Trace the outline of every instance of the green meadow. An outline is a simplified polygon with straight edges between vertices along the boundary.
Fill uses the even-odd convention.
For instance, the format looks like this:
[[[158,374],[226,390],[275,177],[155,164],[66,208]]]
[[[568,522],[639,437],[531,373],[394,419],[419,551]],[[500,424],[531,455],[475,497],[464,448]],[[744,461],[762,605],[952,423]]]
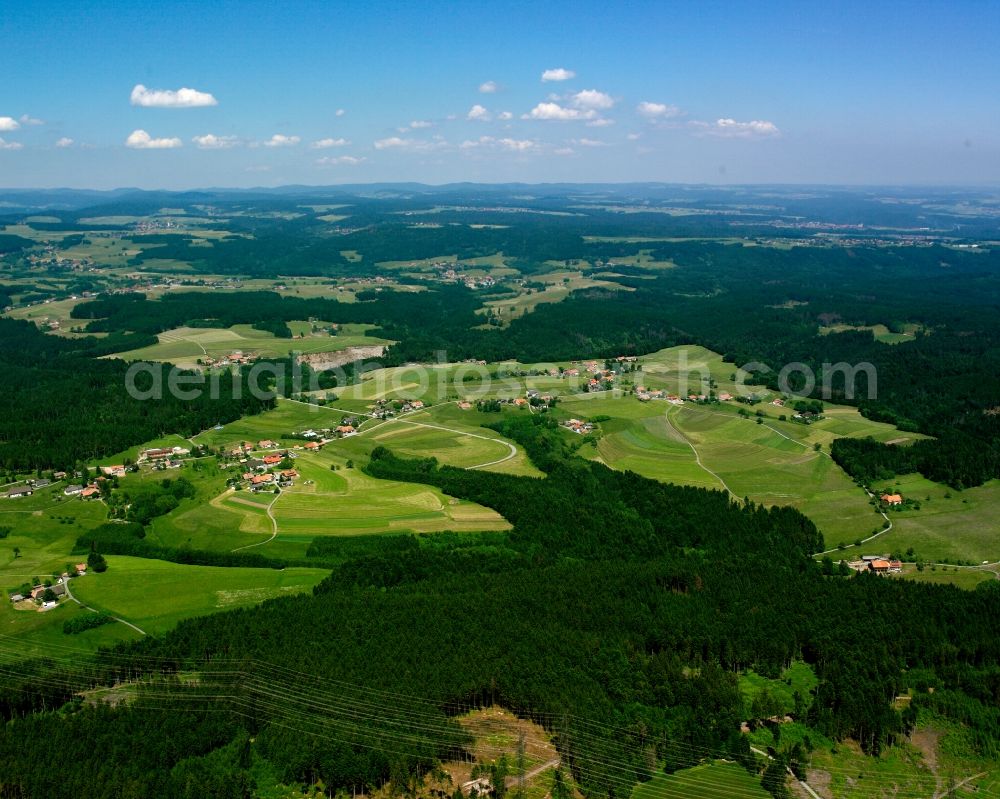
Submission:
[[[863,550],[867,553],[874,546],[877,551],[904,553],[912,547],[914,554],[905,559],[919,558],[925,561],[948,561],[952,563],[980,564],[984,561],[1000,561],[1000,542],[996,534],[1000,527],[1000,480],[994,480],[980,486],[959,491],[931,481],[918,474],[900,476],[882,486],[918,503],[919,509],[908,507],[898,510],[889,510],[888,515],[893,524],[892,530],[862,548],[849,550],[844,556],[852,556]]]
[[[770,795],[760,786],[760,780],[737,763],[719,760],[680,770],[672,774],[658,773],[650,780],[636,786],[632,793],[632,799],[732,799],[739,796],[748,799],[769,799]]]
[[[158,344],[117,354],[113,357],[131,361],[165,361],[186,367],[196,366],[198,360],[207,357],[219,358],[237,351],[256,354],[262,357],[283,357],[292,351],[302,354],[339,351],[355,346],[389,345],[389,340],[366,335],[371,326],[358,324],[343,324],[335,337],[325,333],[313,333],[309,321],[289,322],[294,338],[277,338],[270,332],[255,330],[249,325],[241,324],[226,328],[200,328],[180,327],[158,334]]]
[[[102,574],[90,573],[73,581],[72,588],[75,596],[84,604],[110,613],[134,624],[150,634],[165,633],[184,618],[255,604],[269,599],[308,591],[328,574],[328,570],[293,568],[280,570],[268,569],[180,565],[156,560],[108,555],[109,570]]]

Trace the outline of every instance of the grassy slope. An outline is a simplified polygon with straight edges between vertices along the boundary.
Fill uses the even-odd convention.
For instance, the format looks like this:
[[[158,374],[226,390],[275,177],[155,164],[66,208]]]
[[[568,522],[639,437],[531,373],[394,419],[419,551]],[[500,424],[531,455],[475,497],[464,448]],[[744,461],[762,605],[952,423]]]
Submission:
[[[736,763],[720,761],[715,761],[679,771],[669,775],[658,773],[651,781],[637,785],[632,794],[632,799],[734,799],[739,796],[748,799],[766,799],[770,796],[760,785],[759,780]]]
[[[191,566],[123,556],[108,556],[109,570],[102,574],[89,574],[76,580],[72,586],[74,593],[81,601],[98,609],[108,611],[137,625],[149,633],[166,632],[184,618],[258,603],[267,599],[307,591],[327,575],[327,571],[320,569],[286,569],[282,570]]]
[[[122,353],[115,356],[125,360],[166,361],[189,367],[196,365],[197,360],[206,356],[220,357],[237,350],[256,353],[265,357],[283,357],[290,351],[306,353],[339,351],[352,346],[385,345],[390,341],[365,334],[371,326],[356,324],[344,324],[336,336],[310,333],[311,326],[304,322],[292,322],[288,323],[296,337],[291,339],[277,338],[268,332],[255,330],[249,325],[238,325],[228,328],[176,328],[158,335],[159,344]]]

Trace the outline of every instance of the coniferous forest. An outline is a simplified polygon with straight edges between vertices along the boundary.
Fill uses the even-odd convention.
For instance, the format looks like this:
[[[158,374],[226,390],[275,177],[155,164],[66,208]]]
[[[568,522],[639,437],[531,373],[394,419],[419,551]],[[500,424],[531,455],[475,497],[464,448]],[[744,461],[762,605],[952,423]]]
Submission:
[[[776,682],[791,664],[807,665],[817,684],[794,698],[794,720],[838,746],[852,740],[867,757],[901,751],[922,714],[960,727],[977,759],[1000,760],[1000,580],[973,589],[852,572],[825,554],[830,545],[812,520],[791,506],[767,506],[720,491],[662,482],[582,457],[584,440],[559,427],[553,413],[488,407],[489,429],[523,449],[535,476],[452,466],[380,445],[348,465],[364,478],[409,485],[495,511],[511,524],[504,531],[415,533],[387,530],[304,539],[295,556],[228,543],[215,550],[192,544],[191,531],[168,538],[157,524],[204,495],[196,469],[137,488],[125,478],[87,507],[96,520],[72,531],[73,557],[114,571],[116,559],[280,573],[303,567],[322,569],[309,591],[182,621],[168,631],[86,653],[63,642],[22,657],[1,630],[0,693],[0,797],[250,797],[271,786],[314,786],[330,797],[386,791],[406,797],[444,761],[469,760],[474,743],[456,717],[498,704],[548,731],[566,772],[588,799],[626,799],[638,783],[721,757],[743,765],[779,799],[785,796],[784,768],[805,769],[810,742],[761,755],[740,727],[778,726],[776,708],[746,701],[739,678],[749,671]],[[465,188],[371,194],[144,194],[78,199],[63,193],[44,218],[13,211],[1,219],[36,237],[58,233],[70,248],[113,236],[130,277],[76,266],[41,268],[38,239],[0,235],[1,304],[22,318],[0,318],[0,363],[9,381],[0,422],[0,468],[14,483],[60,470],[87,478],[94,463],[168,435],[191,437],[276,408],[277,400],[255,398],[240,370],[226,371],[220,397],[137,399],[123,390],[129,363],[111,356],[157,345],[169,331],[248,328],[276,342],[275,366],[294,362],[298,325],[357,325],[392,343],[378,365],[472,361],[538,364],[646,355],[677,344],[697,344],[722,354],[734,369],[754,361],[750,387],[777,389],[781,366],[798,362],[818,379],[799,399],[843,404],[921,438],[905,444],[835,436],[826,463],[866,487],[916,473],[959,492],[1000,477],[1000,250],[968,244],[995,233],[979,216],[947,238],[916,241],[883,231],[953,223],[935,207],[878,204],[869,197],[789,198],[773,225],[709,188],[683,202],[690,215],[654,214],[638,203],[667,204],[653,187],[628,187],[629,213],[586,208],[563,186],[523,201],[501,188]],[[476,287],[398,265],[446,254],[449,267],[503,255],[497,280]],[[219,235],[137,231],[133,223],[93,223],[177,206]],[[544,280],[571,268],[581,283],[517,315],[503,316],[503,304],[546,292]],[[847,225],[860,214],[881,232],[819,239],[786,219]],[[350,222],[333,230],[304,203],[346,199],[352,204]],[[71,642],[106,631],[116,617],[99,612],[58,632]],[[68,320],[58,334],[44,332],[29,311],[66,301]],[[878,386],[848,380],[838,364],[871,364]],[[167,289],[153,282],[168,261],[184,265]],[[435,225],[416,226],[399,215],[433,211]],[[276,396],[301,397],[302,385],[268,384]],[[268,532],[270,506],[258,501],[254,512]],[[319,376],[323,390],[341,390],[330,372]],[[224,460],[222,446],[196,457]],[[146,380],[171,370],[165,361]],[[366,367],[348,364],[351,380]]]

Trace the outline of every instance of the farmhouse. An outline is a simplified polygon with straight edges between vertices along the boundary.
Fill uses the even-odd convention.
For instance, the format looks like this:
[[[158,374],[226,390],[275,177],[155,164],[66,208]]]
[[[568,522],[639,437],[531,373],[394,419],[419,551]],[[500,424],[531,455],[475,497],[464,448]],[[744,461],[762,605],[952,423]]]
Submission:
[[[65,595],[66,591],[65,586],[61,583],[55,583],[50,586],[39,585],[34,587],[31,592],[30,598],[35,600],[41,599],[45,592],[50,589],[57,597]]]
[[[145,450],[141,455],[142,458],[146,460],[159,460],[169,458],[173,453],[172,448],[154,448]]]
[[[80,494],[85,490],[85,486],[76,484],[74,485],[68,485],[64,490],[64,495],[68,496],[72,496]]]
[[[882,502],[888,505],[895,506],[902,505],[903,501],[902,495],[896,493],[892,494],[883,494],[879,497]]]
[[[275,465],[281,462],[282,458],[280,455],[274,454],[264,456],[263,463],[268,466]]]
[[[113,477],[124,477],[126,473],[124,465],[113,465],[111,466],[103,466],[99,467],[101,472],[106,476]]]
[[[734,398],[733,395],[727,392],[722,392],[718,395],[719,401],[730,401]]]
[[[74,568],[79,575],[85,575],[87,570],[87,563],[77,563]]]
[[[273,449],[278,447],[277,443],[271,440],[266,439],[258,442],[258,448],[263,449]]]
[[[271,483],[274,479],[274,475],[270,473],[265,473],[258,475],[251,475],[250,482],[254,485],[261,485]]]
[[[345,424],[346,425],[341,425],[336,428],[336,432],[343,437],[352,436],[356,434],[356,430],[353,425]]]
[[[304,447],[306,450],[315,451],[321,449],[321,444],[315,441],[310,441],[305,444]]]
[[[468,410],[472,408],[472,404],[467,401],[461,401],[457,404],[460,409],[464,410]]]
[[[33,489],[27,486],[12,489],[2,496],[11,499],[21,498],[32,495]]]
[[[95,485],[89,485],[80,492],[80,496],[85,499],[89,499],[100,495],[100,489]]]

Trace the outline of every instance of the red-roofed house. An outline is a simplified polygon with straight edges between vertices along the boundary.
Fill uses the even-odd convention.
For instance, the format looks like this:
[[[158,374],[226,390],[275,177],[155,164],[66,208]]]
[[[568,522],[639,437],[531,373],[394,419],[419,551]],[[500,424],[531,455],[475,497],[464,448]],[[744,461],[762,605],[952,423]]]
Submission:
[[[895,506],[903,504],[903,497],[899,494],[883,494],[880,498],[881,501],[886,504]]]

